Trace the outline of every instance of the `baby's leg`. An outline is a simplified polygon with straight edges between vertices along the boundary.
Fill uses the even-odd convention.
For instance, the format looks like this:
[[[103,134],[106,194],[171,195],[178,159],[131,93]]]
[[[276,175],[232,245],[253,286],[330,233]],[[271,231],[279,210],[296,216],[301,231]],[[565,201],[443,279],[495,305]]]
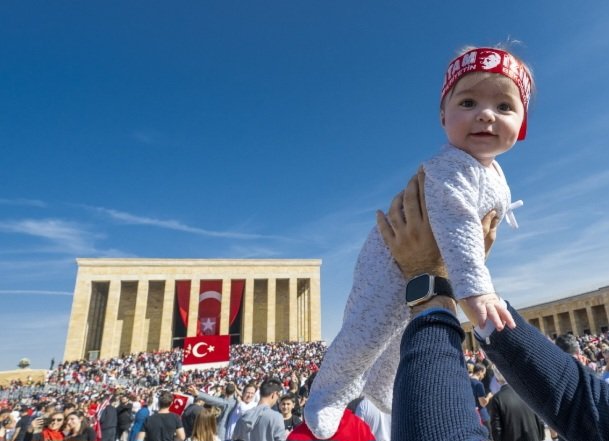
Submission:
[[[362,394],[366,374],[387,346],[395,333],[404,329],[407,306],[405,305],[404,292],[406,282],[375,226],[361,250],[354,272],[354,280],[344,313],[342,328],[326,352],[320,369],[313,383],[309,398],[304,409],[305,420],[309,428],[318,438],[325,439],[334,435],[347,404]],[[381,388],[385,390],[392,388],[396,369],[391,374],[375,379],[377,385],[389,380],[387,385],[383,384]]]
[[[393,387],[400,359],[400,345],[403,333],[409,320],[409,310],[404,301],[402,309],[399,309],[399,313],[402,317],[402,322],[400,326],[394,330],[394,334],[390,338],[389,344],[372,366],[366,376],[363,394],[380,410],[385,413],[391,414],[393,391]]]

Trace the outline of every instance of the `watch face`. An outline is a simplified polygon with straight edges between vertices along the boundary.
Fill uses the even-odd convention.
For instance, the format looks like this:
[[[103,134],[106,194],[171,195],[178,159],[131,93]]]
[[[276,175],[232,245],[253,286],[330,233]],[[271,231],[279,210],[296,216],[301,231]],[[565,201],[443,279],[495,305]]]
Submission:
[[[428,294],[430,287],[430,279],[428,275],[423,275],[410,280],[407,285],[406,294],[406,301],[410,302],[418,300],[424,297]]]

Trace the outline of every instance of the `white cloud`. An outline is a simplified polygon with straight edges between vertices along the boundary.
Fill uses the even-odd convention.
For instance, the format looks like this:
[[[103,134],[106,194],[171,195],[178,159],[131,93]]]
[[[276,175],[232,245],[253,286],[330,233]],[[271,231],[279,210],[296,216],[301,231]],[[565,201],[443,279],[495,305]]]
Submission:
[[[0,295],[10,295],[21,296],[25,295],[42,296],[72,296],[73,294],[72,292],[62,291],[37,290],[9,290],[5,289],[0,291]]]
[[[272,239],[285,240],[285,238],[277,236],[247,233],[235,231],[223,231],[211,230],[190,226],[176,220],[166,220],[140,216],[116,210],[99,207],[87,207],[93,210],[108,216],[112,219],[119,222],[130,225],[143,225],[184,232],[203,236],[236,239]]]
[[[22,234],[40,238],[48,240],[55,245],[57,252],[62,252],[79,255],[91,254],[96,252],[92,241],[100,235],[90,233],[78,224],[56,219],[43,219],[39,220],[29,219],[0,222],[0,232]]]

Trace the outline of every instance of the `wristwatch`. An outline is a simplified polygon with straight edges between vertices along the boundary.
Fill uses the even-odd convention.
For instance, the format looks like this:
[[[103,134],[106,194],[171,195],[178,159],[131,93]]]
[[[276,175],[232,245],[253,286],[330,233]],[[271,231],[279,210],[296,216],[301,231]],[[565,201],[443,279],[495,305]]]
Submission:
[[[443,295],[455,298],[449,280],[443,277],[426,274],[422,274],[409,280],[406,287],[406,302],[409,308],[427,301],[436,295]]]

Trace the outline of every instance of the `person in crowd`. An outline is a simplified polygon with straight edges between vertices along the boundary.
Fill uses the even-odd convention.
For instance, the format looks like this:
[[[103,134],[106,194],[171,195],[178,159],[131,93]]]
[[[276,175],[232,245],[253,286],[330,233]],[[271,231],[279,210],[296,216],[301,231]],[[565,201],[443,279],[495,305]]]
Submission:
[[[131,401],[126,394],[122,394],[119,399],[119,404],[116,409],[117,419],[117,429],[116,436],[119,441],[128,441],[129,431],[131,425],[133,421],[133,414],[132,410],[133,406]]]
[[[450,62],[445,74],[440,98],[440,119],[448,142],[439,153],[423,164],[427,177],[424,183],[428,198],[425,207],[447,267],[454,293],[469,309],[474,323],[484,324],[488,318],[499,329],[515,326],[513,319],[497,295],[484,259],[480,220],[492,208],[500,219],[506,218],[511,226],[518,226],[513,215],[510,189],[496,157],[510,150],[518,140],[524,139],[526,133],[528,104],[531,96],[532,76],[527,65],[502,48],[468,47]],[[399,355],[400,338],[408,321],[408,309],[403,307],[405,287],[408,281],[395,263],[375,226],[361,249],[355,268],[353,284],[345,310],[342,326],[328,350],[305,408],[305,421],[318,437],[327,438],[335,432],[340,418],[347,403],[363,394],[384,412],[391,412],[391,396]]]
[[[202,408],[196,415],[191,440],[194,441],[221,441],[217,433],[217,414],[210,408]]]
[[[47,417],[41,417],[33,419],[31,423],[25,438],[25,441],[63,441],[65,437],[62,430],[65,422],[65,418],[62,412],[55,412]]]
[[[34,417],[30,415],[30,411],[29,407],[24,404],[20,404],[17,408],[20,417],[16,424],[15,430],[12,436],[11,441],[24,441],[25,435]]]
[[[191,386],[188,391],[188,392],[195,397],[195,403],[199,402],[199,403],[217,407],[220,411],[217,418],[217,434],[221,441],[227,440],[226,435],[228,430],[227,426],[233,412],[235,412],[239,403],[235,396],[236,394],[236,389],[234,383],[228,383],[224,389],[225,395],[224,397],[218,397],[207,394],[198,390],[196,386]]]
[[[482,422],[490,432],[490,416],[486,407],[489,403],[492,397],[492,393],[486,390],[481,380],[486,376],[486,367],[480,363],[474,365],[472,374],[470,377],[471,388],[475,399],[476,406]]]
[[[245,412],[238,420],[231,438],[236,441],[284,441],[286,437],[283,419],[280,413],[272,409],[276,404],[283,390],[282,382],[275,378],[271,378],[264,381],[261,385],[259,390],[260,394],[260,399],[257,406]]]
[[[15,429],[16,423],[11,413],[10,409],[6,408],[7,409],[0,409],[0,441],[8,441],[10,438],[9,434]]]
[[[64,418],[67,418],[68,415],[73,412],[76,411],[76,406],[73,402],[67,401],[66,400],[63,404],[62,409],[64,414]]]
[[[197,396],[194,396],[194,400],[184,411],[181,416],[186,438],[191,438],[193,430],[197,416],[203,409],[204,403],[203,399]]]
[[[159,408],[158,413],[149,416],[137,436],[137,440],[156,441],[173,441],[175,440],[182,441],[186,438],[181,420],[179,416],[169,411],[169,409],[173,401],[173,396],[170,392],[164,391],[160,393],[158,400]]]
[[[544,424],[541,420],[518,396],[505,380],[499,371],[495,371],[495,377],[500,385],[500,389],[492,398],[488,408],[491,419],[492,436],[494,441],[520,441],[524,440],[533,441],[543,441],[545,438],[545,428]]]
[[[104,396],[102,399],[102,406],[99,410],[98,415],[98,419],[101,430],[101,441],[116,441],[118,420],[117,413],[117,409],[114,405],[115,401],[115,396]]]
[[[335,433],[331,438],[332,441],[375,441],[375,437],[367,423],[362,419],[354,414],[348,407],[344,412],[341,418],[337,429]],[[287,438],[287,441],[324,441],[316,436],[304,422],[294,428]]]
[[[289,392],[280,398],[279,405],[279,409],[283,418],[286,435],[292,431],[295,426],[299,425],[302,421],[298,416],[293,414],[293,410],[295,407],[296,400],[296,396],[292,393]]]
[[[375,437],[376,441],[390,441],[391,427],[391,415],[380,411],[369,399],[362,397],[362,399],[358,401],[354,411],[355,415],[363,419],[370,428]]]
[[[64,441],[96,441],[97,436],[94,429],[89,425],[84,413],[80,411],[71,412],[66,418],[65,423],[66,428]]]
[[[135,416],[134,421],[129,434],[129,441],[136,441],[137,438],[146,421],[150,415],[149,405],[150,405],[152,400],[149,396],[145,396],[142,401],[141,408],[137,411]]]
[[[489,435],[477,416],[468,376],[465,369],[462,348],[464,333],[456,316],[456,304],[449,292],[437,293],[434,280],[430,277],[428,283],[432,293],[426,300],[411,307],[412,319],[405,330],[400,351],[400,358],[393,395],[392,441],[443,440],[486,440]],[[516,392],[527,405],[562,436],[571,441],[584,440],[609,441],[609,386],[570,356],[562,351],[525,320],[511,306],[506,305],[516,323],[515,327],[498,332],[490,321],[484,327],[476,326],[475,333],[481,347]],[[377,222],[381,234],[397,263],[409,279],[424,274],[445,278],[447,273],[430,226],[425,207],[424,183],[425,175],[420,171],[409,183],[405,191],[394,198],[387,217],[378,211]],[[490,249],[496,234],[497,220],[492,211],[481,220],[486,252]],[[421,290],[411,286],[419,295]]]
[[[254,400],[257,390],[256,384],[249,384],[242,390],[241,399],[228,416],[228,417],[225,435],[226,440],[232,440],[234,430],[237,423],[241,416],[251,409],[255,408],[257,403]]]

